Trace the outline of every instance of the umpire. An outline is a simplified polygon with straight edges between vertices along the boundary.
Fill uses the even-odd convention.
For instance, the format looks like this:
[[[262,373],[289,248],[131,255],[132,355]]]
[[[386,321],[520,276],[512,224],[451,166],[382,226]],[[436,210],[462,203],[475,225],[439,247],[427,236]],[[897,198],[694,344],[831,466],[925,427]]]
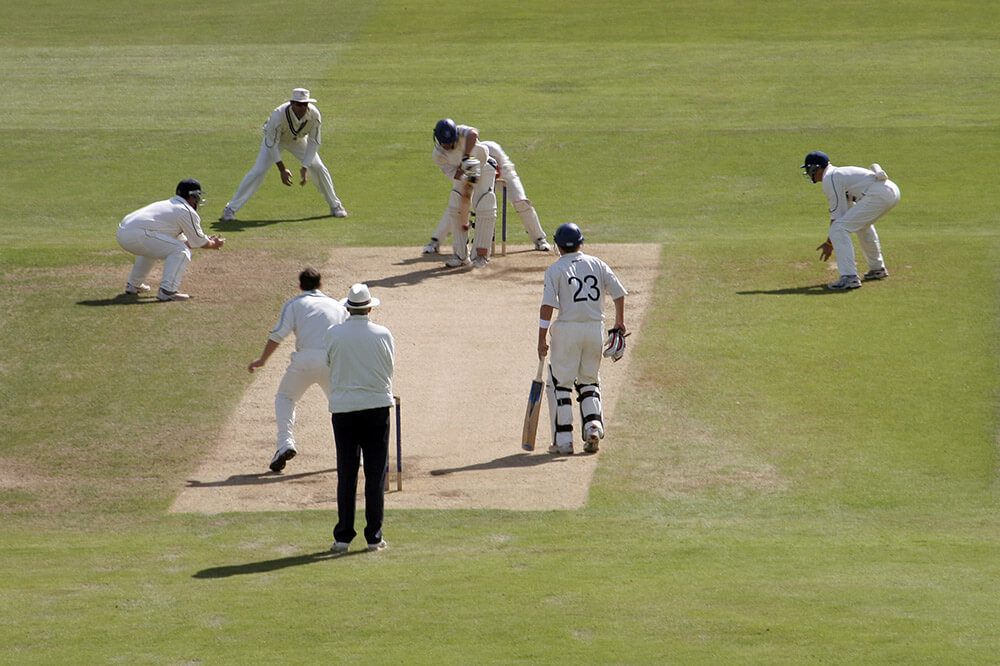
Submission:
[[[370,311],[380,303],[379,299],[373,298],[366,284],[354,284],[343,302],[350,316],[342,324],[330,328],[324,337],[330,376],[329,404],[335,441],[338,478],[337,495],[338,521],[334,529],[333,552],[346,552],[357,533],[354,529],[358,472],[363,460],[365,479],[365,525],[364,534],[369,552],[384,549],[387,545],[382,536],[390,415],[393,400],[394,340],[389,330],[368,320]]]

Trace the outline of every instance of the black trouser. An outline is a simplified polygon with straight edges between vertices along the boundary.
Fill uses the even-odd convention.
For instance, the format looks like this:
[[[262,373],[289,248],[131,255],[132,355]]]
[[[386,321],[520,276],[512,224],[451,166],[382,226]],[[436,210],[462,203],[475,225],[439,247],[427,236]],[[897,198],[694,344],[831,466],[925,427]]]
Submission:
[[[390,407],[380,407],[364,410],[332,414],[332,425],[335,439],[338,479],[337,494],[338,522],[334,530],[334,539],[339,542],[350,543],[357,533],[354,528],[357,485],[359,468],[363,460],[365,479],[365,511],[366,525],[364,534],[368,544],[378,544],[382,539],[382,528],[384,512],[384,494],[388,453]]]

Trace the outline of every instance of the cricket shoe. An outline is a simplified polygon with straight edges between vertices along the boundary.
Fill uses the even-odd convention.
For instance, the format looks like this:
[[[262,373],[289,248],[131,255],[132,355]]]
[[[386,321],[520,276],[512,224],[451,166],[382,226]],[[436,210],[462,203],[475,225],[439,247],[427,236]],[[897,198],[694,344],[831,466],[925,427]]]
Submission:
[[[151,291],[151,287],[144,283],[140,283],[137,287],[131,284],[127,284],[125,291],[125,294],[132,295],[136,295],[147,292]]]
[[[350,544],[346,542],[335,541],[331,547],[331,552],[338,553],[345,553],[349,550]]]
[[[231,208],[227,206],[224,210],[220,218],[219,217],[220,221],[235,221],[235,211]]]
[[[602,439],[604,434],[602,425],[597,422],[591,422],[585,427],[584,434],[584,452],[589,453],[594,453],[598,452],[600,439]]]
[[[827,285],[829,289],[837,291],[845,291],[859,288],[863,285],[857,275],[846,275],[841,277],[838,281]]]
[[[449,259],[445,261],[445,266],[451,268],[455,268],[469,265],[471,262],[467,257],[463,258],[453,254]]]
[[[344,218],[348,217],[348,213],[342,205],[337,205],[339,206],[331,207],[331,215],[336,218]]]
[[[432,237],[430,241],[423,249],[423,254],[437,254],[439,250],[439,241]]]
[[[185,301],[190,299],[190,295],[178,292],[179,291],[170,291],[160,288],[156,296],[157,300],[162,302],[179,301]]]
[[[880,280],[888,277],[889,275],[888,271],[884,267],[877,269],[871,270],[865,273],[862,279],[866,281],[875,280]]]
[[[573,450],[572,446],[565,447],[553,444],[548,447],[548,453],[555,455],[573,455]]]
[[[293,458],[297,452],[295,448],[291,446],[287,446],[277,450],[269,465],[270,470],[274,472],[280,472],[285,468],[287,461]]]
[[[484,255],[477,255],[472,261],[472,266],[475,268],[485,268],[488,262],[488,258]]]
[[[372,544],[373,543],[369,543],[367,547],[368,551],[371,552],[380,551],[385,549],[389,546],[385,540],[381,540],[380,542]]]
[[[551,245],[546,241],[545,237],[537,239],[534,243],[534,248],[536,251],[549,252],[552,250]]]

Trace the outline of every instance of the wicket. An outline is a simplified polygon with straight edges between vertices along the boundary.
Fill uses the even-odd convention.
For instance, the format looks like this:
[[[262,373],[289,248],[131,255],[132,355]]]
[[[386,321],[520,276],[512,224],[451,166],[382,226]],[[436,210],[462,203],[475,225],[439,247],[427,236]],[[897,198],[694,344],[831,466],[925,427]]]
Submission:
[[[399,396],[395,395],[393,397],[395,405],[395,429],[396,451],[396,492],[402,491],[402,470],[401,447],[401,409]],[[385,490],[388,491],[390,487],[389,480],[389,461],[387,455],[386,468],[386,483]]]
[[[507,188],[504,180],[497,178],[495,182],[498,187],[502,186],[501,223],[502,238],[501,251],[501,256],[506,256],[507,252]],[[491,250],[491,254],[495,254],[495,230]]]

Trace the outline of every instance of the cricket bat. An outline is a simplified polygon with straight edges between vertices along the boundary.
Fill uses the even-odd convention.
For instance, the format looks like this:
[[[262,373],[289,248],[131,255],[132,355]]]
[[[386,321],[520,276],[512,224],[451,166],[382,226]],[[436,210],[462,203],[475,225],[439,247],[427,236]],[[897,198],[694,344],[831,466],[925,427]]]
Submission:
[[[535,447],[538,420],[541,406],[541,402],[544,385],[542,379],[544,367],[544,357],[539,362],[536,376],[531,384],[524,421],[522,437],[522,450],[533,451]]]
[[[471,200],[474,187],[474,184],[464,181],[461,188],[460,193],[461,197],[459,215],[459,222],[463,230],[468,231],[470,227],[470,219]]]

